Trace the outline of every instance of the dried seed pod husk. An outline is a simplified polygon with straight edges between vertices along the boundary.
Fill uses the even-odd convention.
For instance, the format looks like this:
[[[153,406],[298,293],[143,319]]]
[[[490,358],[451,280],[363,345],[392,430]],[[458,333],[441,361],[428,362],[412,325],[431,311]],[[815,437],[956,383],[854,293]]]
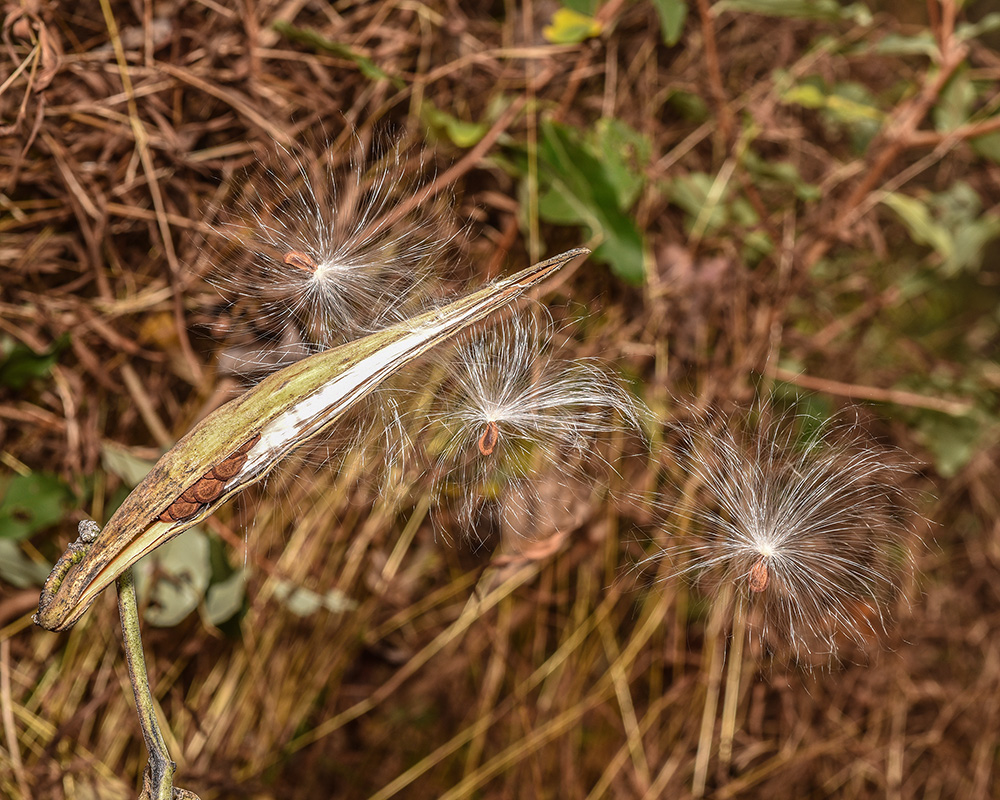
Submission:
[[[572,260],[590,251],[580,248],[556,256],[445,305],[352,342],[305,358],[274,374],[209,415],[168,451],[129,495],[91,544],[74,542],[55,565],[41,592],[35,623],[50,630],[65,630],[73,626],[101,592],[137,560],[215,511],[225,501],[266,476],[283,457],[336,423],[346,412],[402,366],[508,304]],[[179,518],[189,507],[177,505],[181,495],[246,446],[245,460],[215,499],[196,508],[190,517]]]

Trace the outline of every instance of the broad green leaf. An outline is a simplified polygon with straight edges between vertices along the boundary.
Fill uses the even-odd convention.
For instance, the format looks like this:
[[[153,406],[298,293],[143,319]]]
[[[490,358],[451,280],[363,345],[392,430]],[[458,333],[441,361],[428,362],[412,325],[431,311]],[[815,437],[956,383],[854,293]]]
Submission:
[[[932,247],[941,257],[940,271],[946,277],[951,277],[961,271],[975,271],[981,266],[986,246],[1000,235],[1000,216],[992,212],[983,212],[979,195],[965,181],[955,181],[948,190],[927,196],[925,201],[897,193],[886,196],[882,201],[899,215],[915,242]]]
[[[166,543],[138,563],[135,569],[136,590],[140,605],[144,610],[144,617],[150,624],[161,627],[170,627],[179,623],[199,605],[209,584],[211,573],[208,538],[200,529],[195,527]]]
[[[616,195],[619,209],[626,212],[638,199],[645,184],[645,167],[650,161],[652,149],[650,139],[616,118],[602,118],[595,124],[593,134],[589,139],[595,152],[600,156],[610,184]]]
[[[616,275],[631,283],[641,283],[645,275],[645,241],[626,210],[641,187],[636,181],[636,169],[629,170],[621,152],[606,160],[607,151],[617,141],[623,149],[626,138],[634,148],[639,146],[638,134],[624,131],[624,123],[610,124],[598,130],[591,144],[586,143],[578,130],[546,120],[540,126],[539,161],[544,173],[540,178],[542,188],[539,203],[539,215],[547,221],[559,224],[579,224],[602,236],[602,242],[594,251],[593,258],[608,264]]]
[[[208,590],[205,603],[206,617],[211,624],[217,626],[221,625],[233,617],[242,609],[245,596],[247,574],[243,569],[236,571],[225,580],[211,585]]]
[[[683,31],[688,9],[686,0],[651,0],[658,13],[662,39],[666,45],[671,46],[677,44]]]
[[[24,588],[42,585],[51,569],[49,565],[36,563],[27,557],[16,542],[10,539],[0,539],[0,579],[18,588]]]
[[[16,540],[27,538],[35,532],[54,525],[63,519],[72,494],[68,487],[57,475],[36,471],[28,475],[14,475],[0,483],[0,538]]]
[[[964,270],[975,271],[981,266],[986,246],[1000,235],[1000,217],[994,212],[983,212],[980,197],[970,185],[963,181],[956,181],[945,191],[932,195],[931,200],[936,217],[944,228],[950,231],[954,245],[951,257],[943,266],[944,275],[950,276]]]
[[[575,44],[600,35],[604,29],[601,23],[591,17],[569,8],[562,7],[554,12],[551,24],[543,28],[543,36],[549,42],[555,44]]]
[[[25,345],[6,336],[0,339],[0,385],[18,389],[24,388],[31,380],[47,376],[60,355],[69,346],[69,334],[64,334],[42,353],[37,353]]]

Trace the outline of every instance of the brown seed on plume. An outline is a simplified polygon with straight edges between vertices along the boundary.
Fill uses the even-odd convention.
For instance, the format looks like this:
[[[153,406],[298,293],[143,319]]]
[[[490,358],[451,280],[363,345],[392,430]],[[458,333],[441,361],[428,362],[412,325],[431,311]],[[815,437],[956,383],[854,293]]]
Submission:
[[[284,257],[284,263],[298,268],[310,273],[314,273],[317,267],[316,263],[308,254],[297,251],[290,251]]]
[[[760,593],[766,589],[769,581],[769,573],[766,559],[762,557],[754,563],[749,572],[749,588],[751,592]]]
[[[499,429],[496,423],[492,420],[488,422],[486,427],[478,441],[478,449],[482,455],[487,456],[492,454],[498,442],[499,436]]]

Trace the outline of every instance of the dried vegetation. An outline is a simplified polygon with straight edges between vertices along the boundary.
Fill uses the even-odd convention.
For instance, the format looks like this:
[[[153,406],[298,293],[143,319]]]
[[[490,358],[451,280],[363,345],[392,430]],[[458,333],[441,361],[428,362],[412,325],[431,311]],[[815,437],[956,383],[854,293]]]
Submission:
[[[214,626],[219,603],[145,632],[150,671],[181,784],[211,798],[793,797],[985,797],[995,792],[1000,724],[1000,506],[996,415],[997,267],[989,257],[999,197],[996,39],[959,36],[951,2],[899,4],[903,18],[830,12],[829,19],[770,17],[693,2],[677,45],[665,45],[653,3],[609,1],[596,10],[597,37],[557,46],[542,36],[556,4],[413,2],[73,3],[24,1],[5,10],[0,108],[0,457],[8,497],[0,521],[24,521],[0,586],[0,796],[27,798],[132,798],[144,759],[121,656],[113,598],[102,598],[69,635],[53,635],[31,626],[39,572],[61,552],[83,514],[105,520],[134,470],[240,387],[225,361],[267,337],[222,302],[209,277],[231,245],[215,231],[271,171],[293,175],[303,154],[325,152],[336,170],[376,137],[388,135],[419,151],[429,137],[438,163],[432,185],[453,194],[453,215],[469,227],[454,279],[480,280],[599,235],[613,246],[560,279],[548,297],[558,323],[593,313],[565,343],[578,356],[611,358],[664,418],[686,413],[677,396],[701,409],[751,404],[758,387],[823,416],[848,402],[867,404],[865,427],[924,464],[910,482],[921,498],[917,581],[906,587],[884,650],[860,651],[828,669],[754,657],[724,674],[726,625],[710,623],[701,596],[684,584],[622,574],[661,534],[643,514],[586,494],[558,535],[505,554],[444,544],[436,535],[427,486],[412,479],[365,481],[366,460],[349,455],[325,470],[305,456],[205,526],[202,555],[212,581],[247,567],[243,614]],[[604,152],[592,161],[622,179],[611,202],[559,159],[560,147]],[[671,468],[634,458],[619,480],[640,494]],[[556,224],[574,217],[554,199],[593,188],[592,226]],[[9,507],[15,477],[58,519]],[[636,279],[635,240],[650,254]]]

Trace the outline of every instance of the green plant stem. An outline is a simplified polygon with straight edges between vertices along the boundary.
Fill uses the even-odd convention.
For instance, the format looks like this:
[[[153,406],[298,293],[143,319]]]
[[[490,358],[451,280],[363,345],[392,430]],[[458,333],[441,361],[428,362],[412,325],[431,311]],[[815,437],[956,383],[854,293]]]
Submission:
[[[136,704],[136,708],[148,754],[148,763],[144,773],[143,788],[138,800],[197,800],[197,796],[185,790],[173,788],[173,775],[177,765],[171,759],[156,719],[153,699],[149,684],[142,645],[133,570],[130,566],[117,578],[118,604],[122,627],[124,648]]]

